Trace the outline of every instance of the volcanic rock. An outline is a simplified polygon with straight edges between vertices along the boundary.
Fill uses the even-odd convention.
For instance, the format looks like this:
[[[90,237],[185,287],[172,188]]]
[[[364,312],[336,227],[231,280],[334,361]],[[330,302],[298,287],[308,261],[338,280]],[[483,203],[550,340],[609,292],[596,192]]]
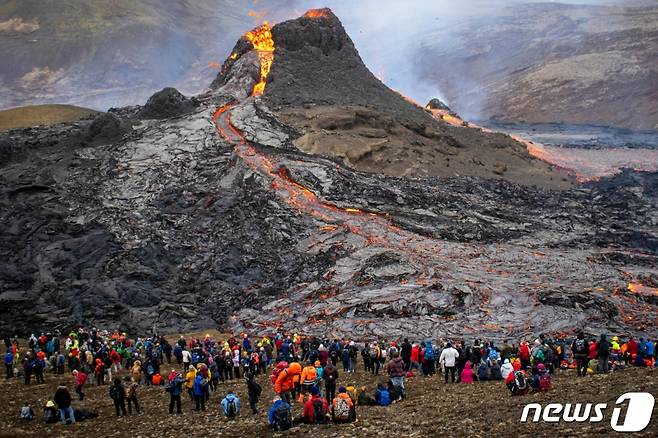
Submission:
[[[397,178],[380,172],[362,172],[343,165],[338,158],[305,153],[293,145],[300,134],[280,119],[299,110],[316,111],[306,121],[312,128],[329,132],[359,130],[359,136],[375,141],[404,129],[404,135],[419,141],[448,135],[461,141],[445,150],[455,153],[483,136],[478,130],[443,127],[430,118],[427,124],[416,117],[430,117],[423,109],[411,110],[407,118],[369,104],[271,108],[268,82],[264,97],[251,97],[253,50],[234,58],[219,87],[200,97],[197,109],[169,119],[140,121],[133,130],[108,144],[66,141],[87,135],[88,121],[0,133],[6,160],[0,161],[0,284],[1,330],[65,329],[77,324],[92,324],[143,333],[149,330],[183,332],[216,326],[253,333],[292,330],[340,337],[457,336],[507,337],[574,330],[656,335],[656,302],[628,288],[628,283],[647,281],[658,276],[658,224],[655,195],[656,174],[628,177],[557,191],[475,176]],[[305,17],[279,26],[292,29],[291,37],[285,34],[283,65],[297,65],[294,52],[332,58],[332,52],[349,49],[348,40],[340,39],[337,19]],[[119,119],[128,119],[135,109],[112,111]],[[117,125],[112,117],[99,127]],[[308,27],[310,44],[301,39]],[[300,84],[310,79],[301,74]]]
[[[178,116],[192,111],[199,103],[194,99],[190,99],[186,97],[174,88],[168,87],[152,95],[137,115],[139,118],[148,119],[160,119]]]
[[[427,111],[386,86],[368,70],[337,17],[327,8],[273,26],[272,34],[275,45],[274,60],[267,82],[264,100],[278,118],[299,132],[294,143],[296,147],[305,152],[339,159],[344,164],[361,171],[386,174],[391,176],[414,177],[467,175],[509,180],[525,184],[556,188],[572,186],[572,178],[567,174],[530,156],[525,146],[507,136],[466,127],[458,129],[439,122]],[[227,73],[222,73],[214,83],[220,84]],[[243,50],[243,43],[238,43],[233,53]]]

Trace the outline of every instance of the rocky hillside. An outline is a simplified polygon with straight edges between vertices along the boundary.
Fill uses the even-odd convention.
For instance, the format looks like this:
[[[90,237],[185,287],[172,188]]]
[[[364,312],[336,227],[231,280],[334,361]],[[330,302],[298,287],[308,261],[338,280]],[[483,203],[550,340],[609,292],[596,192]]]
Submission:
[[[198,92],[207,86],[217,69],[210,64],[226,54],[230,46],[254,20],[248,14],[250,2],[206,0],[179,2],[116,0],[93,0],[81,2],[76,0],[10,0],[0,3],[0,57],[5,60],[0,67],[0,107],[5,108],[29,104],[68,103],[104,110],[108,108],[142,102],[155,91],[165,86],[178,84],[184,91]]]
[[[454,26],[437,26],[418,35],[416,47],[409,46],[413,58],[423,58],[416,73],[438,87],[447,96],[452,108],[468,118],[490,119],[495,118],[506,121],[557,122],[604,125],[644,130],[658,130],[658,7],[650,2],[626,2],[636,6],[581,6],[546,3],[510,6],[493,10],[485,16],[465,19]]]

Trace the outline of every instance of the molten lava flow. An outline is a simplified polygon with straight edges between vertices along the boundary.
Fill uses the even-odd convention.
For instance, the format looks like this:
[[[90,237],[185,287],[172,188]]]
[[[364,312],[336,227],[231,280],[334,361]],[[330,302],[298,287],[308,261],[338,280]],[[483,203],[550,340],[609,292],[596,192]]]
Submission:
[[[323,9],[311,9],[307,11],[304,15],[305,17],[317,19],[318,18],[329,18],[330,16],[330,9],[326,8],[321,8]]]
[[[274,51],[275,47],[269,23],[266,20],[261,26],[245,34],[245,37],[252,43],[253,47],[258,53],[260,64],[260,81],[254,85],[252,95],[257,96],[263,94],[268,76],[274,59]]]
[[[441,109],[437,109],[431,108],[428,104],[425,108],[437,119],[445,122],[453,126],[463,127],[464,126],[472,126],[460,118],[452,114],[447,110]]]
[[[641,283],[635,282],[630,282],[627,286],[628,291],[641,295],[652,296],[650,295],[658,296],[658,288],[654,288],[646,286]]]

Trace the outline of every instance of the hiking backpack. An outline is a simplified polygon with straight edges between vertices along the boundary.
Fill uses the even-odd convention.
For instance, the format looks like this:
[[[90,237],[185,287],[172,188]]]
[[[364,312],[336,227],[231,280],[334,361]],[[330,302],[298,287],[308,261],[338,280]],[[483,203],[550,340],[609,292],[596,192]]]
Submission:
[[[292,423],[289,409],[283,404],[277,408],[274,413],[275,425],[276,429],[280,431],[284,431],[289,429],[292,427]]]
[[[513,388],[512,393],[515,394],[524,394],[528,391],[527,382],[526,376],[524,375],[522,371],[515,371],[514,374],[513,384]]]
[[[574,352],[580,354],[587,354],[588,350],[586,345],[586,341],[583,339],[576,339],[574,348]]]
[[[539,390],[542,392],[547,392],[550,390],[551,386],[551,380],[549,375],[546,371],[539,376]]]
[[[349,420],[350,413],[350,409],[347,402],[344,398],[336,397],[334,403],[334,417],[335,419],[344,421]]]
[[[391,399],[390,392],[386,389],[382,389],[377,391],[379,396],[378,399],[378,404],[381,406],[387,406],[391,404]]]
[[[34,413],[31,407],[27,406],[22,406],[20,414],[20,418],[24,420],[30,421],[34,419]]]
[[[277,378],[281,371],[283,371],[283,368],[278,368],[276,367],[272,370],[270,378],[272,382],[272,383],[276,383]]]
[[[315,422],[315,424],[326,424],[326,417],[322,400],[318,398],[312,401],[313,410]]]

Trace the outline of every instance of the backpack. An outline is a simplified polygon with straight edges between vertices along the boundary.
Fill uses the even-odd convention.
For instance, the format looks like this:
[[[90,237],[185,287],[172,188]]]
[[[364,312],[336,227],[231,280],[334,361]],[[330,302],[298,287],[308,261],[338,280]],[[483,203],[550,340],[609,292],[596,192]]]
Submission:
[[[378,398],[377,396],[378,404],[381,406],[387,406],[391,404],[391,400],[390,393],[387,389],[378,389],[377,394],[378,392]]]
[[[334,399],[334,418],[338,420],[349,420],[350,414],[350,410],[349,406],[347,402],[344,398],[338,397]]]
[[[542,362],[545,360],[545,356],[543,350],[540,348],[539,347],[535,353],[535,356],[534,356],[537,362]]]
[[[527,380],[523,372],[519,371],[514,371],[513,388],[513,394],[520,393],[524,393],[528,391],[527,384]]]
[[[278,376],[283,369],[275,367],[272,371],[271,374],[270,378],[272,382],[272,383],[276,383]]]
[[[20,418],[24,420],[30,421],[34,419],[34,413],[31,407],[27,406],[23,406],[21,409],[20,414]]]
[[[539,376],[539,390],[543,392],[547,392],[550,390],[551,386],[551,380],[549,375],[546,371]]]
[[[226,412],[226,416],[229,418],[235,418],[237,415],[237,410],[235,402],[235,400],[228,400],[227,405]]]
[[[489,354],[488,357],[490,361],[496,361],[498,358],[498,354],[496,349],[492,348],[489,350]]]
[[[425,348],[424,356],[425,360],[429,360],[430,361],[434,360],[434,351],[432,346],[431,345]]]
[[[153,375],[154,373],[154,367],[150,364],[149,364],[146,369],[146,374],[149,375]]]
[[[55,414],[57,412],[53,409],[44,409],[43,416],[43,421],[46,423],[56,423],[58,420]]]
[[[371,348],[369,352],[369,355],[371,359],[376,359],[377,357],[377,349],[375,348]]]
[[[575,353],[582,354],[586,354],[588,353],[585,341],[584,339],[576,339],[575,344]]]
[[[292,427],[292,423],[289,409],[285,405],[281,404],[274,412],[275,428],[280,431],[284,431],[289,429]]]
[[[314,416],[315,420],[315,424],[326,424],[326,417],[322,400],[319,398],[315,398],[312,402]]]

